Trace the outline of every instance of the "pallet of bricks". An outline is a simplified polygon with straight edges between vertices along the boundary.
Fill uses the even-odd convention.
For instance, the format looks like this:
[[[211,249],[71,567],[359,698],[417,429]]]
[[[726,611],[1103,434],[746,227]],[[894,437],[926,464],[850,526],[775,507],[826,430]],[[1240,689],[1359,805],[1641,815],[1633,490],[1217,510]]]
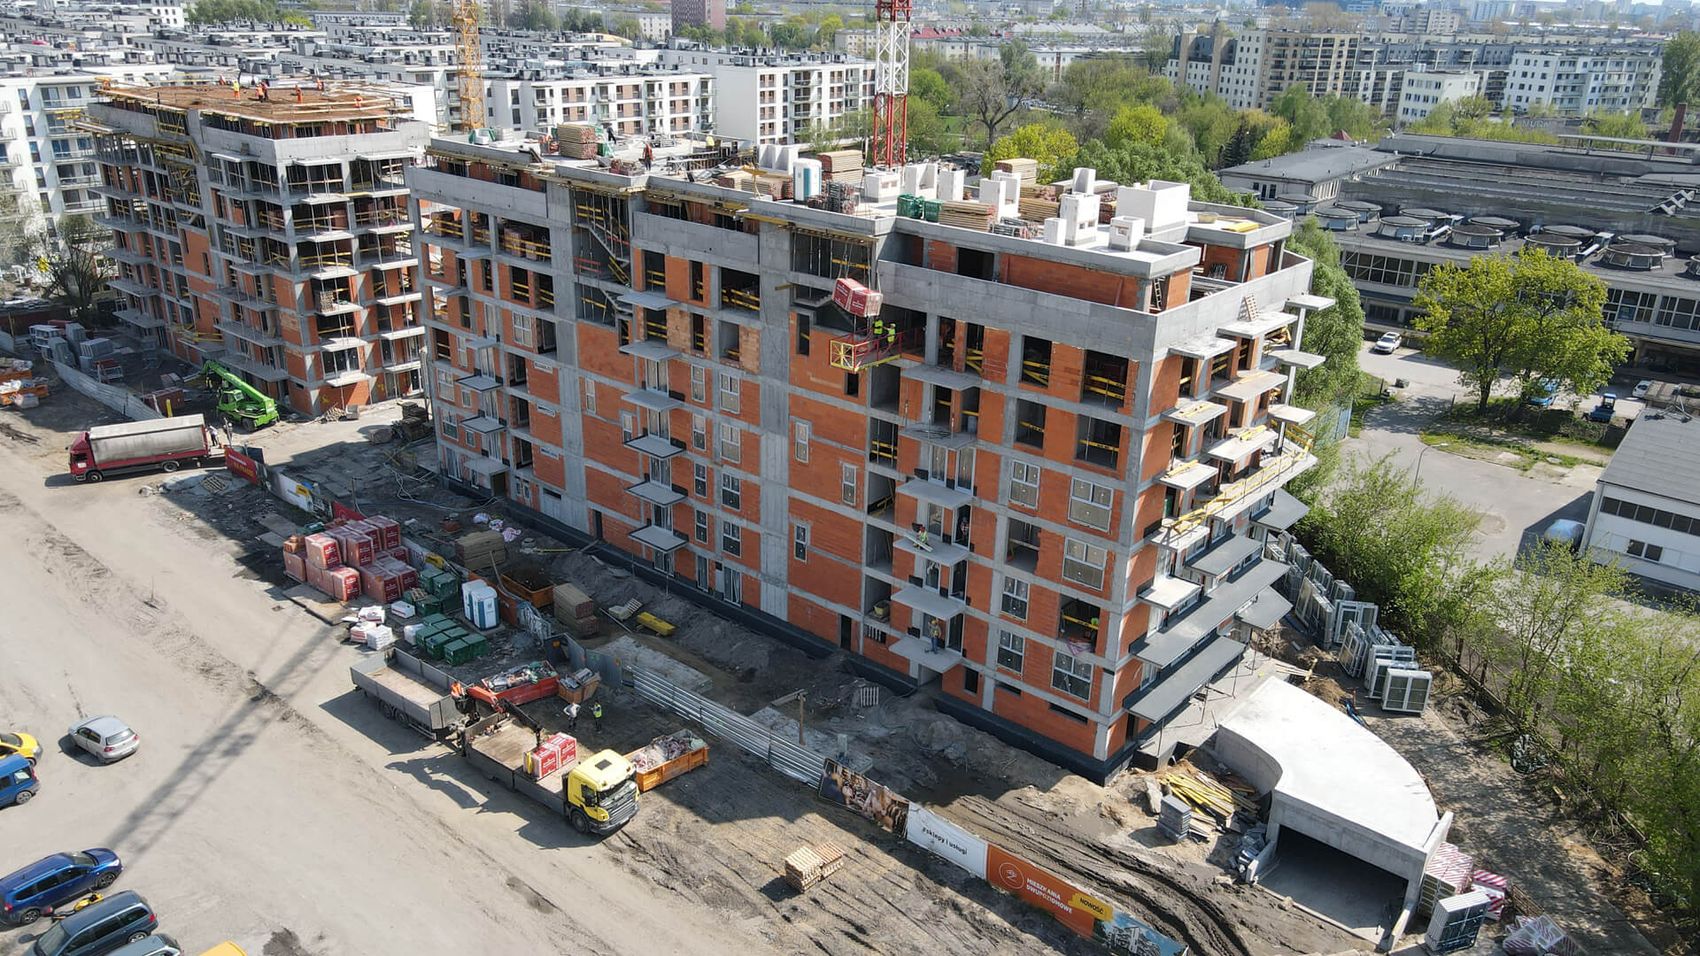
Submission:
[[[283,561],[286,575],[299,582],[304,582],[338,602],[347,602],[360,594],[361,580],[358,569],[344,564],[341,544],[335,537],[323,532],[304,535],[294,535],[286,539],[283,546]]]
[[[495,570],[509,559],[507,541],[499,531],[474,531],[455,540],[456,562],[473,572],[494,577]]]
[[[600,624],[596,616],[596,605],[583,590],[570,582],[555,585],[552,594],[553,611],[556,620],[564,626],[576,637],[585,638],[597,636],[600,632]]]
[[[864,158],[861,150],[847,149],[818,152],[815,158],[821,163],[823,183],[842,182],[852,184],[859,190],[864,171]]]
[[[559,155],[573,159],[595,159],[598,152],[598,134],[595,127],[587,124],[560,124],[555,127],[555,137]]]
[[[828,841],[812,847],[804,847],[790,854],[785,860],[785,881],[799,892],[805,892],[832,875],[842,867],[846,852],[839,844]]]
[[[402,600],[405,592],[418,584],[418,574],[406,561],[407,551],[401,544],[399,523],[387,517],[377,517],[338,523],[313,534],[292,536],[283,543],[285,573],[297,581],[304,581],[337,601],[346,602],[362,594],[377,602],[387,604]]]

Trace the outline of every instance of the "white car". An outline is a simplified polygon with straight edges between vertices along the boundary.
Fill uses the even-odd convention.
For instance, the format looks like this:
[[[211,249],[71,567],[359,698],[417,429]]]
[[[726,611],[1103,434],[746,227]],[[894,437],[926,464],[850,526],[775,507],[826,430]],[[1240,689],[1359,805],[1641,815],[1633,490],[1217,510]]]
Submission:
[[[1381,336],[1371,347],[1371,351],[1378,354],[1393,354],[1402,344],[1402,334],[1395,332],[1388,332]]]
[[[110,763],[131,755],[138,749],[140,737],[124,722],[113,715],[91,717],[71,726],[68,732],[71,739],[78,746],[104,763]]]
[[[1631,392],[1631,397],[1635,399],[1644,399],[1655,383],[1651,380],[1642,380],[1635,385]]]

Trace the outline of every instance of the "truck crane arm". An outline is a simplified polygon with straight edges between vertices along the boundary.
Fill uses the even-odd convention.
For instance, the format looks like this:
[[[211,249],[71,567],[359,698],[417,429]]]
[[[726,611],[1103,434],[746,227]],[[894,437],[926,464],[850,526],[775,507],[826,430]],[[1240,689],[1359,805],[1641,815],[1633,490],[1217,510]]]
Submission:
[[[209,360],[203,364],[202,375],[216,392],[218,410],[239,420],[249,428],[258,428],[278,420],[279,414],[276,401],[251,385],[234,372],[215,361]]]

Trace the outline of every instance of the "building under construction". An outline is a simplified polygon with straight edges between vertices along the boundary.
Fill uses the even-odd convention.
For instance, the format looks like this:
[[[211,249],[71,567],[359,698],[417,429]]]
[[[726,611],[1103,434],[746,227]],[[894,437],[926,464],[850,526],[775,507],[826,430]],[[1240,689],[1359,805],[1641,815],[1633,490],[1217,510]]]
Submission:
[[[419,391],[422,341],[414,245],[403,171],[421,156],[430,134],[406,88],[353,84],[318,84],[308,80],[297,86],[245,87],[217,85],[110,88],[89,110],[88,126],[95,132],[105,210],[95,218],[113,231],[121,319],[147,341],[195,364],[213,357],[300,414],[313,414]]]
[[[766,147],[752,166],[664,175],[665,161],[567,161],[540,145],[438,141],[407,177],[421,214],[430,382],[444,475],[535,511],[556,526],[609,543],[713,605],[801,642],[846,650],[864,671],[894,685],[937,685],[939,707],[1089,775],[1104,776],[1147,751],[1199,690],[1242,658],[1251,629],[1271,627],[1288,608],[1270,587],[1286,567],[1263,554],[1263,535],[1292,525],[1303,509],[1281,486],[1313,465],[1306,411],[1290,403],[1295,373],[1322,360],[1299,349],[1307,315],[1333,303],[1308,294],[1312,263],[1285,249],[1291,222],[1257,211],[1192,202],[1186,184],[1115,185],[1082,170],[1062,185],[1032,183],[1030,164],[985,180],[970,199],[961,172],[928,165],[863,173],[858,156],[830,153],[830,166]]]

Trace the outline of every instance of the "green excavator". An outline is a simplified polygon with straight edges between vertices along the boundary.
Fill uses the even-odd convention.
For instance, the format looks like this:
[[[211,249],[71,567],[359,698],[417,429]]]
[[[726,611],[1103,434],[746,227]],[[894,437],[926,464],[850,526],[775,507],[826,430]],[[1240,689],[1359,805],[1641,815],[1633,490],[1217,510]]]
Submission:
[[[276,401],[243,380],[239,375],[210,359],[203,365],[202,374],[210,388],[216,392],[216,409],[246,429],[256,429],[277,421],[279,413]]]

